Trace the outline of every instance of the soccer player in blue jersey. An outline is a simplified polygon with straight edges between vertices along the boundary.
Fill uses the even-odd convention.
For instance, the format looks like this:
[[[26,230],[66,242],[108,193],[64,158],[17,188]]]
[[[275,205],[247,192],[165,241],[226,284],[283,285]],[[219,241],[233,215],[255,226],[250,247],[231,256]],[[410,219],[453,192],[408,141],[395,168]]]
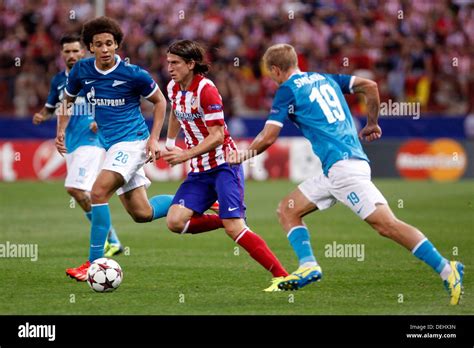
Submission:
[[[67,127],[65,142],[69,152],[66,156],[67,175],[65,181],[66,190],[76,201],[84,211],[86,216],[90,222],[92,216],[91,209],[90,192],[95,179],[98,175],[105,151],[100,144],[97,134],[97,125],[89,111],[83,95],[81,95],[76,99],[73,111],[73,116]],[[40,112],[34,114],[33,123],[38,125],[52,117],[63,96],[68,75],[75,63],[84,57],[84,50],[81,44],[79,35],[65,35],[60,39],[61,56],[67,68],[55,75],[52,80],[46,104]],[[114,228],[111,226],[108,236],[105,251],[105,256],[110,257],[120,253],[123,249]]]
[[[306,180],[280,202],[278,209],[279,220],[299,260],[299,268],[278,285],[283,289],[292,291],[322,278],[322,271],[313,254],[308,230],[302,219],[306,215],[314,211],[327,209],[339,201],[347,206],[383,236],[391,239],[411,251],[413,255],[433,268],[441,277],[450,297],[450,303],[454,305],[458,304],[462,293],[463,265],[456,261],[449,261],[440,254],[429,240],[416,228],[396,218],[384,197],[372,182],[369,161],[360,144],[360,138],[370,142],[380,138],[382,134],[378,121],[380,101],[376,83],[370,80],[348,75],[334,75],[300,71],[297,65],[297,56],[293,47],[286,44],[279,44],[269,47],[262,59],[272,78],[279,86],[266,125],[247,150],[236,153],[229,157],[231,163],[239,163],[264,151],[275,142],[286,119],[291,120],[311,143],[314,153],[321,159],[323,173]],[[359,133],[359,138],[349,108],[344,98],[343,93],[362,93],[366,98],[368,110],[368,123]]]
[[[138,66],[126,63],[115,53],[123,39],[123,33],[117,22],[107,17],[99,17],[84,24],[82,31],[82,41],[94,56],[77,62],[69,74],[65,94],[64,105],[68,106],[80,93],[84,93],[86,101],[91,105],[99,130],[99,138],[106,151],[104,163],[91,191],[92,221],[89,260],[79,267],[66,270],[67,275],[80,281],[85,281],[90,263],[103,256],[104,243],[111,225],[111,218],[108,201],[116,191],[124,207],[136,222],[148,222],[166,215],[173,196],[167,195],[156,196],[148,200],[145,189],[151,184],[145,175],[143,166],[147,161],[156,160],[159,154],[158,140],[165,115],[166,101],[158,86],[149,73]],[[67,132],[67,125],[70,120],[66,106],[58,117],[56,145],[59,152],[65,154],[68,150],[64,143]],[[140,101],[141,95],[154,104],[153,115],[154,119],[151,135],[140,110]]]

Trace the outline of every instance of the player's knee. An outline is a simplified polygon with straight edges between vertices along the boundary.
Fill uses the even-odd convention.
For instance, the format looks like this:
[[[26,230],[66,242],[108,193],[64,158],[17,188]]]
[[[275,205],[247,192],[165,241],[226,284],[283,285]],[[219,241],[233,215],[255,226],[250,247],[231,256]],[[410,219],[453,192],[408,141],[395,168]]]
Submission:
[[[133,220],[138,223],[143,223],[150,222],[152,218],[152,216],[148,213],[144,211],[138,211],[130,213],[130,214]]]
[[[169,230],[176,233],[181,233],[183,230],[186,224],[183,220],[176,216],[170,215],[168,215],[166,219],[167,225]]]
[[[289,221],[295,218],[297,214],[296,210],[291,208],[287,202],[283,201],[281,201],[278,206],[276,211],[280,224],[284,224]]]
[[[66,187],[66,190],[68,194],[72,197],[77,200],[80,200],[82,195],[84,194],[83,191],[79,190],[75,188],[70,187]]]
[[[94,187],[92,191],[91,192],[91,200],[93,204],[96,203],[105,203],[107,200],[107,191],[99,187]]]

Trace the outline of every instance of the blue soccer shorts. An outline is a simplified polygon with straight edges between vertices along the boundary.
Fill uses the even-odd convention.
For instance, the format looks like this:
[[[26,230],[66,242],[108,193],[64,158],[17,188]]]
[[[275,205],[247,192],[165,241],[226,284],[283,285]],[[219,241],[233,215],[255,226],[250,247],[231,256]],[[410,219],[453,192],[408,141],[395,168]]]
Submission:
[[[246,207],[244,201],[244,175],[242,165],[231,165],[224,163],[215,168],[203,172],[197,173],[191,172],[186,179],[181,185],[175,195],[172,204],[179,204],[199,214],[203,213],[210,208],[213,203],[217,200],[219,201],[219,216],[221,219],[236,218],[241,218],[245,219],[245,213]]]

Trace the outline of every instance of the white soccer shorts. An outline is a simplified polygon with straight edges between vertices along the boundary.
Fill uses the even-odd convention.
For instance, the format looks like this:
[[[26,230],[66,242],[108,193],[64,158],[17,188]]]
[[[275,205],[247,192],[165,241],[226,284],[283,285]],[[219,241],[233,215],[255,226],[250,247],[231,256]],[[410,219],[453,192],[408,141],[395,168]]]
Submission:
[[[95,146],[86,145],[79,147],[72,152],[65,155],[67,170],[67,175],[65,181],[65,187],[75,188],[81,190],[90,191],[101,168],[102,163],[104,159],[105,151],[103,148]]]
[[[299,190],[312,202],[317,206],[319,210],[323,210],[333,206],[338,200],[347,206],[362,219],[364,220],[376,210],[376,204],[388,204],[383,195],[371,181],[371,170],[369,165],[365,160],[349,159],[336,162],[329,170],[327,178],[322,172],[320,175],[307,179],[298,186]]]
[[[125,184],[117,190],[116,194],[121,195],[138,187],[142,186],[149,187],[151,183],[149,179],[145,175],[143,167],[146,160],[146,149],[147,139],[143,140],[117,143],[111,146],[107,151],[102,169],[117,172],[124,178]]]

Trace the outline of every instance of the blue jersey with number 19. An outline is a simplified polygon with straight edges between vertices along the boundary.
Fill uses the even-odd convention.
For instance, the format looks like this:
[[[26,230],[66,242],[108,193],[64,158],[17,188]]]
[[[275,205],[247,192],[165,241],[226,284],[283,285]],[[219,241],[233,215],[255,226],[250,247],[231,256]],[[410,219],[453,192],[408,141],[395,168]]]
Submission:
[[[314,153],[320,158],[324,174],[327,176],[331,166],[339,160],[354,158],[369,161],[361,146],[349,108],[342,93],[350,93],[354,77],[349,75],[341,75],[323,74],[312,72],[299,72],[294,74],[280,86],[276,93],[267,123],[283,126],[283,122],[288,118],[296,125],[310,142]]]
[[[94,57],[80,60],[74,66],[69,75],[65,93],[74,98],[82,89],[86,96],[86,101],[91,104],[99,130],[99,137],[103,146],[107,150],[116,143],[143,140],[149,137],[149,131],[140,109],[140,96],[147,98],[154,94],[159,87],[148,72],[137,66],[123,62],[117,54],[115,57],[116,63],[111,69],[103,71],[96,66]]]

